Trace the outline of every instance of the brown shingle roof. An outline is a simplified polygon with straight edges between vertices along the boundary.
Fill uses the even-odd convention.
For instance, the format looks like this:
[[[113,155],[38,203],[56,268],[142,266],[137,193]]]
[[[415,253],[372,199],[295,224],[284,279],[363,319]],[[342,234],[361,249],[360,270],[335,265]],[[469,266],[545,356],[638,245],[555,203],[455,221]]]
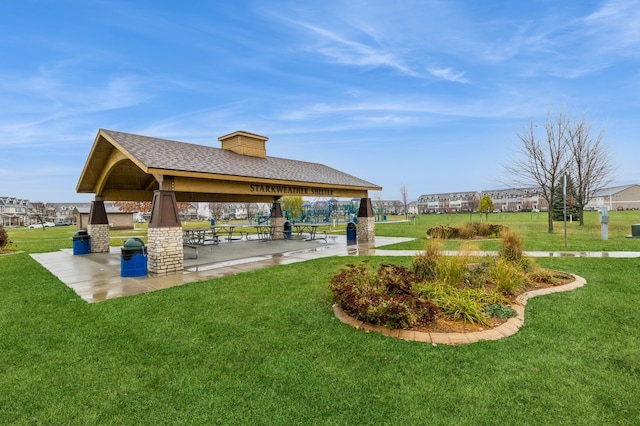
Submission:
[[[100,130],[148,169],[157,169],[260,178],[335,185],[342,185],[358,187],[375,190],[381,190],[379,186],[321,164],[267,156],[263,158],[242,155],[218,148],[126,133],[104,129]]]

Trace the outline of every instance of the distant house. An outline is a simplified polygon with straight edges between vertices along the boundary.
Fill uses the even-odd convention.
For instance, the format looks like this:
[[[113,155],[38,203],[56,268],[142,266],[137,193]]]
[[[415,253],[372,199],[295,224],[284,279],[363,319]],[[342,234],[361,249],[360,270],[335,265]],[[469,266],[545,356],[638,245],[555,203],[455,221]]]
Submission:
[[[493,190],[486,190],[482,191],[481,195],[488,195],[491,199],[496,210],[507,211],[511,212],[525,210],[544,210],[548,209],[548,204],[542,195],[541,189],[532,187],[527,188],[512,188]]]
[[[30,203],[28,200],[20,199],[13,197],[0,197],[0,225],[8,227],[15,226],[23,226],[29,224],[29,215]]]
[[[76,220],[75,211],[77,207],[88,207],[91,205],[87,203],[68,203],[51,203],[50,205],[55,209],[52,213],[50,219],[56,223],[75,224]]]
[[[603,207],[608,207],[609,210],[615,210],[619,208],[626,210],[630,209],[635,210],[640,209],[640,185],[636,184],[621,186],[606,188],[598,191],[590,202],[585,207],[585,209],[591,210]]]
[[[105,202],[105,208],[110,229],[115,230],[119,230],[134,229],[134,212],[128,212],[122,211],[112,203]],[[89,220],[90,204],[76,206],[73,213],[76,217],[77,228],[80,230],[86,230]]]
[[[478,200],[479,198],[478,193],[474,191],[470,191],[466,192],[456,192],[432,194],[425,194],[420,196],[417,201],[417,206],[420,213],[440,213],[463,212],[468,212],[473,200]]]

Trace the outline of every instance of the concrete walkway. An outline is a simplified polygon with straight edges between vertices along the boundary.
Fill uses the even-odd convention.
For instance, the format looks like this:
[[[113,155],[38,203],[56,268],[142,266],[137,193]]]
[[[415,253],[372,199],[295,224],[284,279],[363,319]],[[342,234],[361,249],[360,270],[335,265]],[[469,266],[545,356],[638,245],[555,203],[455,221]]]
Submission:
[[[330,236],[326,242],[319,240],[312,241],[300,240],[242,241],[222,242],[218,245],[199,246],[197,259],[184,259],[184,272],[161,276],[121,277],[121,247],[112,247],[110,253],[93,253],[81,255],[73,255],[71,248],[55,252],[32,254],[33,258],[78,294],[81,298],[89,303],[164,289],[185,284],[274,266],[300,262],[321,257],[342,256],[376,255],[376,247],[412,240],[408,238],[392,238],[378,237],[374,244],[358,244],[348,245],[345,236]],[[187,249],[185,256],[192,255]]]
[[[323,257],[340,256],[413,256],[421,251],[415,250],[385,250],[380,247],[412,240],[407,238],[376,237],[375,243],[347,245],[346,236],[330,236],[326,242],[319,240],[314,241],[296,240],[251,241],[222,242],[218,245],[204,246],[198,247],[198,259],[184,259],[185,272],[162,276],[120,277],[120,247],[112,247],[110,253],[100,254],[73,255],[72,250],[68,249],[56,252],[33,254],[31,256],[73,290],[84,300],[90,303],[114,298],[160,290],[180,285],[273,266],[294,263]],[[640,257],[640,252],[525,252],[530,257],[584,257],[635,258]],[[474,255],[495,255],[495,252],[475,252]],[[444,255],[458,255],[456,251],[446,251]],[[190,255],[188,250],[185,255]]]

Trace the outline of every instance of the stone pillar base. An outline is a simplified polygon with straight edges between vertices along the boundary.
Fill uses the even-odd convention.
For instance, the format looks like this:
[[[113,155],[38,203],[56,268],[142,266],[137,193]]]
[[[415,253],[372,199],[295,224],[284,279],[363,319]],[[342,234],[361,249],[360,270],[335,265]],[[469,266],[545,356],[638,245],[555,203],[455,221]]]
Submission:
[[[375,217],[358,217],[357,234],[358,242],[375,242]]]
[[[270,219],[270,223],[273,228],[273,239],[284,239],[284,225],[285,219],[282,217],[273,217]]]
[[[88,234],[91,238],[90,245],[91,249],[91,253],[108,253],[110,249],[110,245],[109,224],[87,224],[87,230]]]
[[[184,271],[183,244],[183,233],[181,225],[180,227],[162,228],[148,228],[148,255],[147,260],[149,273],[158,274],[165,274]]]

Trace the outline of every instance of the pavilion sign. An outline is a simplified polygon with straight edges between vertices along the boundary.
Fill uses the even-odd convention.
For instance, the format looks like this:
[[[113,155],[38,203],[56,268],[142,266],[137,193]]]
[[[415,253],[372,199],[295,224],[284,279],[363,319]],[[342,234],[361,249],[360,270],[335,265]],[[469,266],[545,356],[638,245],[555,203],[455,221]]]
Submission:
[[[305,196],[334,196],[334,189],[311,187],[304,187],[281,185],[249,184],[249,190],[251,193],[264,194],[281,194]]]

